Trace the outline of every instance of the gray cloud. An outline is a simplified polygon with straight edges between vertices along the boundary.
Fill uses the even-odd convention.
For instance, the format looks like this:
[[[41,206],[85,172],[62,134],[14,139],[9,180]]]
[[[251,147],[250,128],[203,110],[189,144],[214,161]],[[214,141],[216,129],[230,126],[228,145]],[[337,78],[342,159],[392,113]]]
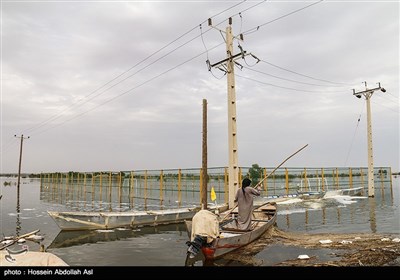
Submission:
[[[218,69],[208,72],[206,59],[214,63],[226,57],[224,42],[220,32],[207,26],[206,19],[239,3],[229,1],[207,2],[54,2],[2,2],[2,19],[1,172],[16,172],[18,167],[19,143],[14,134],[30,135],[24,146],[23,170],[27,172],[192,168],[201,166],[202,100],[208,99],[208,158],[210,167],[226,166],[228,161],[226,76]],[[367,166],[366,111],[365,100],[353,97],[352,89],[363,90],[365,80],[372,89],[379,81],[388,92],[376,92],[371,99],[375,166],[390,166],[397,171],[399,164],[399,2],[323,2],[293,14],[288,14],[312,3],[294,0],[290,2],[265,2],[249,10],[257,2],[245,2],[213,18],[213,23],[224,32],[228,16],[232,16],[234,34],[244,33],[242,47],[264,61],[258,63],[249,56],[239,62],[246,68],[235,68],[236,82],[239,166],[248,166],[255,163],[268,167],[275,167],[289,154],[308,143],[309,147],[285,165],[296,167],[319,166],[324,167]],[[239,51],[235,40],[235,52]]]

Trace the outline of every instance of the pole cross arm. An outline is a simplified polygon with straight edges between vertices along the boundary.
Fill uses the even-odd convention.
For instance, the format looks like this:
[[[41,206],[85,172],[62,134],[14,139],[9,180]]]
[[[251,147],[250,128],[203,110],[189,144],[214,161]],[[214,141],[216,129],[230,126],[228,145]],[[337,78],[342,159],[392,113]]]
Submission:
[[[353,91],[353,95],[359,98],[362,96],[360,95],[365,95],[367,94],[371,95],[375,92],[373,91],[381,90],[382,92],[386,92],[386,89],[382,88],[384,87],[381,87],[380,83],[378,83],[378,87],[371,89],[367,89],[367,88],[363,91],[355,92],[354,88]]]
[[[382,89],[379,87],[378,88],[370,89],[365,90],[360,92],[354,92],[353,90],[353,95],[357,95],[367,93],[372,93],[377,90],[378,90]]]
[[[245,55],[247,55],[247,52],[245,51],[242,52],[244,53],[241,52],[237,54],[224,59],[218,62],[211,65],[211,67],[214,67],[220,64],[222,64],[230,60],[233,60],[238,57],[242,57],[243,53]]]

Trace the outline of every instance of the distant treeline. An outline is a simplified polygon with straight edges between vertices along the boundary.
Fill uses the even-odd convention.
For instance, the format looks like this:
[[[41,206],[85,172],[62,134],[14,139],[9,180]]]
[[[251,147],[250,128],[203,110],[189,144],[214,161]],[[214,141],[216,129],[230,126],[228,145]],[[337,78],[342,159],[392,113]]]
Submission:
[[[96,177],[102,175],[106,175],[110,173],[110,172],[94,172],[90,173],[84,172],[78,172],[70,171],[66,173],[71,177],[83,176],[85,174],[87,178]],[[261,168],[254,165],[249,169],[249,173],[259,173],[258,176],[253,175],[252,177],[262,177]],[[37,174],[33,173],[29,174],[25,173],[20,175],[23,178],[40,178],[42,174],[37,172]],[[119,172],[111,172],[112,176],[113,175],[121,175],[122,178],[129,178],[131,172],[125,172],[121,171]],[[336,175],[328,173],[324,174],[324,177],[331,177],[335,176],[342,177],[348,177],[350,173],[343,173],[343,172]],[[18,174],[14,173],[4,173],[0,175],[0,177],[18,177]],[[298,174],[288,174],[289,179],[293,179],[297,177],[303,177],[305,174],[300,173]],[[178,177],[178,174],[166,173],[168,174],[163,174],[163,177]],[[274,174],[274,178],[285,178],[286,174]],[[377,173],[387,175],[387,170],[378,169]],[[201,176],[198,174],[185,174],[187,176],[195,178]],[[307,178],[318,177],[318,175],[312,174],[307,174]],[[55,172],[51,174],[57,174],[61,176],[63,174],[67,174],[64,172]],[[361,176],[361,173],[357,172],[358,173],[352,173],[352,176]],[[154,178],[161,177],[158,175],[147,175],[147,177],[156,177]],[[393,172],[392,175],[400,175],[400,172]],[[208,177],[213,177],[212,175],[208,174]]]
[[[39,173],[40,174],[35,174],[31,173],[33,174],[21,174],[21,178],[40,178],[41,174]],[[4,174],[0,174],[0,177],[18,177],[18,174],[12,173],[2,173]]]

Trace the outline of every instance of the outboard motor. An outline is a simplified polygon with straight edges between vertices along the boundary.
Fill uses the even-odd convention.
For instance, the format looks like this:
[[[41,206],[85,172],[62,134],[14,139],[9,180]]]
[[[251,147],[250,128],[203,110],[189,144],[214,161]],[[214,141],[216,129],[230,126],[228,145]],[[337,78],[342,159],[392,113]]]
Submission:
[[[189,241],[185,243],[189,246],[187,250],[187,254],[189,255],[189,258],[195,258],[200,251],[202,246],[206,244],[206,237],[204,237],[200,235],[195,235],[195,237],[193,241],[191,242]]]

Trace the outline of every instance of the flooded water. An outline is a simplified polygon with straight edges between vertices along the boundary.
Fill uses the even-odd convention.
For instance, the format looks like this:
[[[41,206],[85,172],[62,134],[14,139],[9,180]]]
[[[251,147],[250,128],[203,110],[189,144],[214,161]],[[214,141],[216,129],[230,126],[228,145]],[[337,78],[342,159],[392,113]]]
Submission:
[[[184,266],[185,262],[188,237],[183,223],[153,227],[145,227],[134,229],[119,229],[103,231],[89,231],[61,232],[57,225],[46,212],[67,210],[65,205],[47,202],[40,199],[40,181],[36,179],[22,179],[19,204],[17,204],[17,188],[15,184],[4,186],[4,181],[16,182],[15,178],[1,178],[0,185],[2,197],[0,207],[1,212],[0,233],[5,236],[22,234],[39,229],[44,239],[39,243],[29,241],[25,244],[33,251],[39,250],[41,243],[50,252],[58,256],[71,266]],[[277,226],[280,230],[288,232],[313,233],[335,232],[340,233],[388,233],[400,236],[400,211],[399,207],[400,195],[400,178],[393,178],[392,186],[388,182],[383,185],[375,184],[375,198],[341,195],[333,191],[321,199],[302,199],[294,198],[278,204],[278,213]],[[266,247],[254,256],[259,261],[258,265],[271,266],[285,259],[296,258],[299,254],[299,248],[273,244]],[[239,262],[228,262],[223,259],[216,264],[225,266],[238,265],[246,265]],[[322,250],[313,253],[310,250],[301,252],[320,255],[322,259],[328,254]],[[16,248],[22,245],[16,244]]]

